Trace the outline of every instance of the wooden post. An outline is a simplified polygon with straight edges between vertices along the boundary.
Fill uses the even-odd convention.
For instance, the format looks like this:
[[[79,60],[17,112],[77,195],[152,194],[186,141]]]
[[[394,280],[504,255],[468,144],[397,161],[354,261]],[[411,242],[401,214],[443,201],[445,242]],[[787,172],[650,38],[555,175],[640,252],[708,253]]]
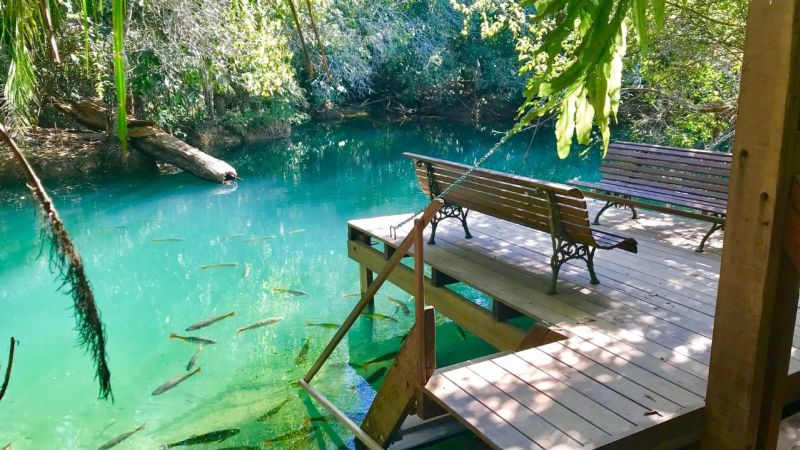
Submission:
[[[414,220],[414,256],[415,288],[415,323],[424,325],[425,317],[425,289],[424,256],[423,231],[425,224],[419,219]],[[418,413],[423,405],[423,388],[427,382],[428,378],[427,371],[426,340],[425,326],[419,326],[419,332],[416,336],[417,354],[416,368],[417,377],[416,382]]]
[[[703,449],[775,449],[781,409],[784,401],[790,351],[798,297],[798,277],[785,250],[784,242],[791,176],[800,172],[800,159],[798,155],[798,105],[800,74],[800,3],[795,0],[751,0],[749,9],[727,217],[712,345],[705,425],[702,440]]]

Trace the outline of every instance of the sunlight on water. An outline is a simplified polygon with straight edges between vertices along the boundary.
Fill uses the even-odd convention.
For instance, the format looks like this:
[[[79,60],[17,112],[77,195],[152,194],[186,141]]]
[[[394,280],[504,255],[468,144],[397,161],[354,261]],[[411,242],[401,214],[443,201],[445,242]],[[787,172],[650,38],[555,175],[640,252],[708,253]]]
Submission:
[[[10,441],[16,449],[91,449],[143,423],[147,426],[118,448],[153,448],[198,434],[225,429],[241,430],[214,448],[271,443],[276,448],[332,448],[352,445],[352,437],[332,420],[308,418],[328,415],[318,409],[291,383],[301,377],[336,330],[322,326],[306,326],[306,322],[341,323],[358,298],[342,295],[359,291],[356,265],[347,258],[345,243],[347,219],[409,212],[425,205],[404,150],[470,163],[498,138],[459,125],[377,125],[364,121],[331,126],[311,125],[298,129],[291,139],[224,153],[243,179],[237,186],[220,186],[185,175],[127,178],[73,186],[50,186],[57,206],[84,259],[107,330],[114,402],[96,400],[97,390],[90,359],[77,347],[69,296],[56,292],[58,285],[39,252],[35,219],[27,191],[0,189],[4,201],[0,205],[0,365],[5,369],[8,336],[19,339],[9,391],[0,404],[0,446]],[[387,295],[398,298],[413,310],[409,295],[389,285],[379,294],[375,311],[394,320],[361,319],[314,382],[343,410],[360,422],[375,392],[368,381],[392,360],[362,366],[364,361],[395,350],[413,321]],[[529,137],[515,140],[487,163],[487,167],[558,181],[593,172],[600,161],[596,151],[583,159],[574,154],[568,162],[557,161],[550,132],[540,132],[535,143]],[[183,373],[197,346],[168,338],[171,332],[216,340],[199,355],[200,372],[166,393],[154,397],[150,393],[165,381]],[[184,329],[194,322],[232,311],[236,315],[188,334]],[[463,339],[445,324],[437,342],[440,350]],[[270,317],[283,317],[279,323],[236,334],[236,329]],[[305,295],[277,292],[275,288],[302,291]],[[440,363],[453,363],[453,356],[442,355]],[[275,413],[261,421],[255,420],[271,410]],[[309,341],[307,356],[298,355]],[[477,352],[489,347],[476,345]]]

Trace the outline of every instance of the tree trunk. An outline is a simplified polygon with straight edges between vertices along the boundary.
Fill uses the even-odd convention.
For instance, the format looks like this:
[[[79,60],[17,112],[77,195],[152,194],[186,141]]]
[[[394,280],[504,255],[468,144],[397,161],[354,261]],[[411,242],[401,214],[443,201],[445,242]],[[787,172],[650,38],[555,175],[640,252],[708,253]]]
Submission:
[[[321,40],[320,37],[313,14],[310,0],[306,0],[306,4],[313,33],[314,33],[319,49],[321,60],[322,66],[329,78],[331,77],[331,74],[326,55],[324,45]]]
[[[303,34],[302,29],[294,2],[294,0],[286,0],[290,8],[292,15],[298,34],[303,49],[308,75],[308,79],[311,80],[315,77],[315,72],[311,60],[309,51]]]
[[[128,135],[134,147],[141,152],[158,160],[172,164],[199,177],[218,182],[226,182],[235,180],[237,176],[236,170],[227,163],[203,152],[166,132],[151,122],[136,120],[128,120],[129,131]],[[97,102],[93,101],[74,102],[66,100],[59,100],[53,99],[52,102],[56,108],[74,118],[83,125],[93,130],[106,131],[108,115],[105,108]]]

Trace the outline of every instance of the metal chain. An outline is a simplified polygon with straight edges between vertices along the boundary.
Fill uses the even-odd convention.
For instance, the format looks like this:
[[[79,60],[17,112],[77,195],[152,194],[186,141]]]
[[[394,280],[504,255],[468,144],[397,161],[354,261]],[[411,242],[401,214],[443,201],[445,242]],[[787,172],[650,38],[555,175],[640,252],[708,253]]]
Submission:
[[[513,135],[515,130],[513,129],[505,132],[502,138],[496,143],[464,173],[460,176],[443,191],[430,200],[442,199],[450,192],[459,185],[475,171]],[[424,208],[412,214],[408,217],[397,224],[389,227],[390,229],[390,236],[396,237],[396,230],[408,223],[424,211]]]

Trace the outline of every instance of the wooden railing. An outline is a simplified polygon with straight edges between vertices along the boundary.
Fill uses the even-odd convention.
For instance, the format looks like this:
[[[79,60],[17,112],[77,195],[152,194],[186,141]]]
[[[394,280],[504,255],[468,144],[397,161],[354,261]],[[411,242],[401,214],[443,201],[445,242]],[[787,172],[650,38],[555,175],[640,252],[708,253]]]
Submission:
[[[350,419],[321,393],[309,384],[350,329],[357,319],[372,300],[379,289],[406,255],[413,245],[414,249],[415,293],[415,324],[422,324],[425,306],[423,231],[431,221],[444,203],[441,199],[434,199],[423,212],[420,217],[414,220],[414,225],[411,231],[401,242],[395,251],[366,291],[362,293],[361,298],[320,355],[306,374],[299,382],[301,386],[359,439],[363,443],[370,449],[377,450],[384,448],[379,444]],[[427,381],[426,362],[425,327],[420,327],[417,342],[419,346],[418,353],[417,380],[420,390]]]

